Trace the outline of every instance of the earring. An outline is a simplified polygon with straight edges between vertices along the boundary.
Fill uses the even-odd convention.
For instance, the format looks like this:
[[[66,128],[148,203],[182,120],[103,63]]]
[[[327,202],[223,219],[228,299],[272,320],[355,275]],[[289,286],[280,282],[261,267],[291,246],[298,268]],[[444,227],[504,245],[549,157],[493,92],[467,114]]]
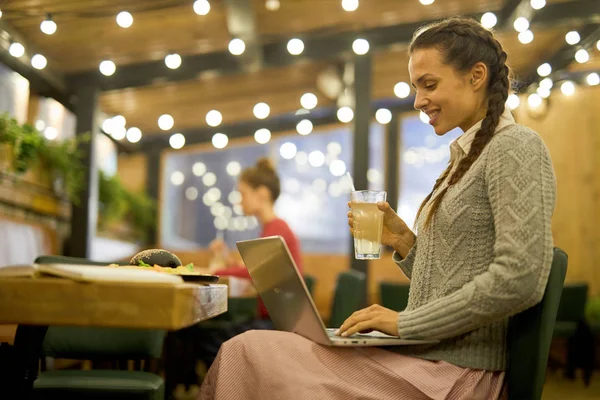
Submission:
[[[470,79],[470,83],[473,85],[475,81],[473,77]]]

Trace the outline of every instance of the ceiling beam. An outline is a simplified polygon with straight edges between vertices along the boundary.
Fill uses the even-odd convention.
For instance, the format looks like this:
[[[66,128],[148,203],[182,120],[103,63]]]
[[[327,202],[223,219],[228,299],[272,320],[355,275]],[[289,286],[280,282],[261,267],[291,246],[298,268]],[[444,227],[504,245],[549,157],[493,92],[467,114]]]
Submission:
[[[225,0],[226,12],[226,19],[228,31],[233,38],[238,38],[243,40],[246,46],[244,53],[239,57],[244,69],[250,71],[255,71],[261,69],[263,64],[262,47],[261,49],[260,40],[256,27],[256,19],[253,7],[250,0]]]
[[[73,99],[70,92],[64,76],[58,71],[52,68],[52,62],[48,59],[48,65],[42,70],[35,69],[31,64],[31,57],[35,54],[45,54],[30,43],[4,20],[0,20],[0,62],[4,64],[27,79],[30,85],[30,89],[39,95],[45,97],[52,97],[63,105],[68,109],[72,111],[74,107],[72,103]],[[11,56],[9,52],[9,47],[13,42],[17,42],[23,45],[25,49],[25,53],[22,57],[18,58]]]
[[[497,16],[498,20],[497,29],[510,29],[514,21],[517,10],[523,7],[523,3],[527,3],[528,6],[530,1],[526,0],[505,0],[503,7]]]
[[[68,76],[73,84],[92,82],[105,91],[146,86],[161,82],[193,80],[203,73],[209,72],[223,74],[240,73],[244,71],[237,57],[225,51],[184,57],[181,67],[176,70],[169,70],[162,61],[156,61],[120,66],[112,77],[104,77],[96,70],[78,73]],[[305,49],[301,56],[290,55],[287,50],[287,39],[262,45],[263,67],[279,67],[296,63],[300,60],[333,60],[345,56],[350,57],[352,41],[359,36],[367,39],[373,52],[395,45],[409,42],[415,30],[424,24],[435,21],[423,21],[419,22],[367,29],[359,32],[344,32],[327,35],[311,34],[303,35]],[[588,21],[595,16],[600,16],[600,0],[579,0],[573,2],[549,4],[535,14],[532,23],[535,27],[553,26],[565,19],[570,23],[574,23]],[[497,15],[503,13],[511,16],[515,6],[511,0],[505,6],[503,10],[495,11]],[[482,13],[467,15],[479,19]]]

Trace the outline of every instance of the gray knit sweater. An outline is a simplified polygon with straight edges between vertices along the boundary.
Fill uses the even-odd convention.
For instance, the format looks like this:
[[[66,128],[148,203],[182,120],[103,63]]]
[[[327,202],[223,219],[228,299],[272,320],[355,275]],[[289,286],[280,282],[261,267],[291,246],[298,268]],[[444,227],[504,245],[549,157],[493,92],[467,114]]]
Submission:
[[[490,370],[505,370],[507,357],[506,336],[509,317],[538,303],[542,298],[549,274],[553,249],[551,222],[555,201],[555,179],[550,156],[543,142],[535,132],[520,125],[512,124],[497,132],[480,156],[461,180],[447,191],[428,228],[423,227],[427,206],[417,224],[418,234],[416,242],[404,260],[394,253],[394,259],[412,283],[407,309],[399,314],[398,328],[401,338],[440,339],[440,343],[431,347],[397,347],[392,350],[430,360],[442,360],[462,367]],[[458,157],[464,157],[464,152],[459,152]]]

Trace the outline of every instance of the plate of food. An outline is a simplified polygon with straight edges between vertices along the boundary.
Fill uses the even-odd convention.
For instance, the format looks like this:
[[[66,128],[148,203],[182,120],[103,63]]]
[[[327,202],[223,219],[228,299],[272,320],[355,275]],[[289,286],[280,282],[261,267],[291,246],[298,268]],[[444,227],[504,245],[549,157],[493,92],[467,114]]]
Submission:
[[[111,264],[110,267],[133,268],[147,270],[151,269],[155,271],[160,272],[178,275],[186,282],[215,283],[219,281],[219,276],[208,274],[199,273],[194,270],[193,262],[183,266],[181,260],[173,253],[162,249],[150,249],[142,251],[137,254],[130,260],[129,265],[123,265]]]

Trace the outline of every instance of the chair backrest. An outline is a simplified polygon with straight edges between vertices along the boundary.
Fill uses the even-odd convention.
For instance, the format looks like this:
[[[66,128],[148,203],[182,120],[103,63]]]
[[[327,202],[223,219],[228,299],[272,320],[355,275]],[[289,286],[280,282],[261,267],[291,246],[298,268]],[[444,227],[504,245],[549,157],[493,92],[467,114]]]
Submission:
[[[100,358],[142,359],[147,358],[157,358],[161,356],[164,338],[166,333],[164,330],[146,329],[74,327],[50,326],[44,339],[44,355],[59,358],[81,359]],[[57,263],[105,266],[107,262],[95,262],[87,259],[59,256],[40,256],[34,262],[38,264],[44,264]]]
[[[308,290],[312,297],[313,293],[315,282],[315,277],[314,277],[310,275],[304,275],[305,284],[306,284]]]
[[[401,283],[389,282],[382,281],[379,286],[380,292],[380,304],[384,307],[397,311],[403,311],[407,306],[408,302],[410,285]]]
[[[588,294],[588,285],[585,283],[578,283],[576,284],[568,284],[564,286],[562,293],[557,315],[557,321],[579,322],[584,320],[585,316],[585,311]]]
[[[566,274],[568,259],[567,255],[560,248],[555,248],[549,277],[542,301],[536,305],[514,316],[510,320],[507,339],[508,347],[508,367],[507,371],[508,395],[509,400],[537,400],[541,399],[542,392],[546,374],[548,356],[561,295]]]
[[[350,270],[339,274],[337,281],[330,318],[328,323],[328,327],[337,328],[354,312],[363,307],[366,296],[366,274],[355,270]]]

